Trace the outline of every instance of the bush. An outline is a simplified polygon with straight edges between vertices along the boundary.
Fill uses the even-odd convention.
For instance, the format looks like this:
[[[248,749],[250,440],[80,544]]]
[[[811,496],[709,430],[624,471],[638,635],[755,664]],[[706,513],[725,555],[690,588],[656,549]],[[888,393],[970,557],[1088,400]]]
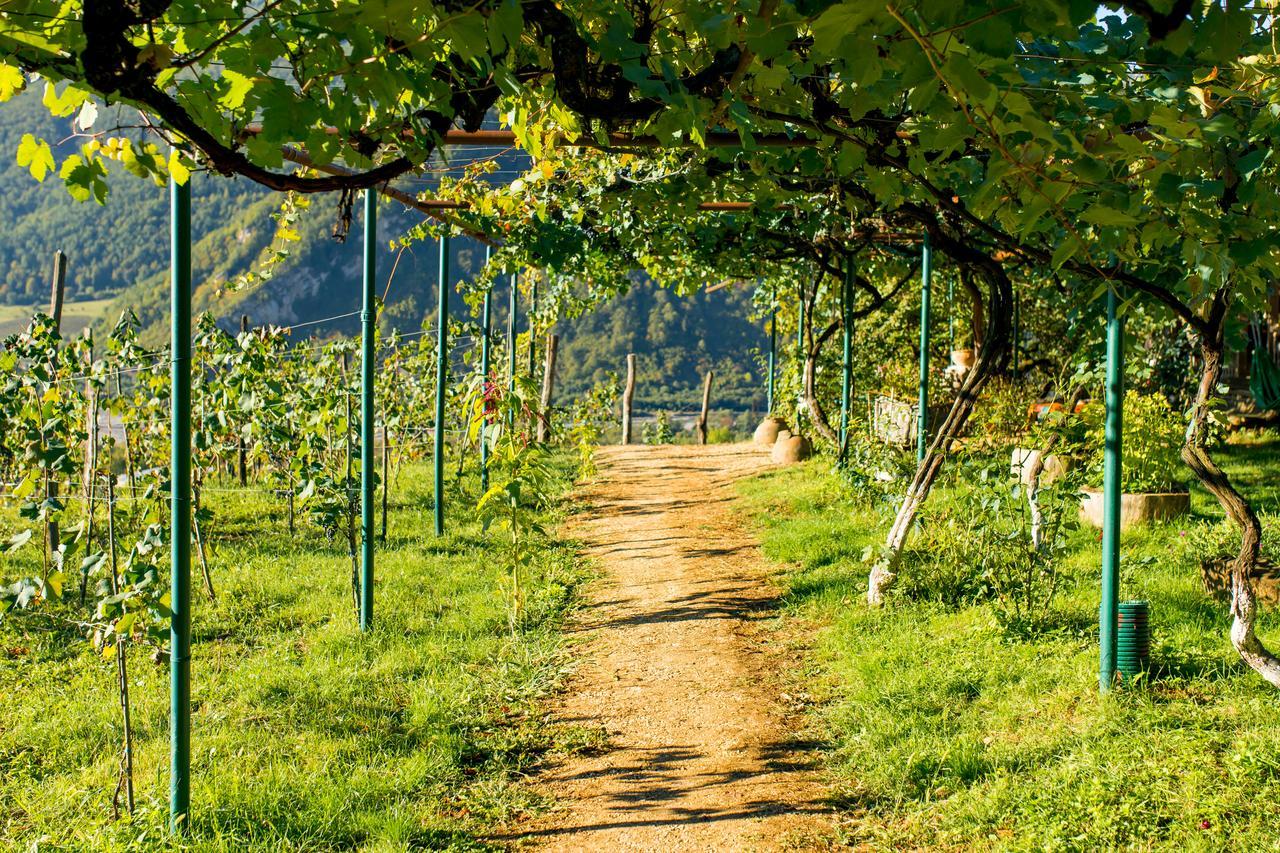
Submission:
[[[904,556],[899,582],[901,592],[915,599],[936,601],[952,606],[963,606],[992,599],[998,622],[1010,633],[1028,634],[1046,625],[1055,597],[1068,579],[1063,574],[1067,536],[1077,525],[1081,472],[1069,473],[1037,491],[1031,504],[1026,488],[1001,460],[986,459],[964,462],[957,479],[967,485],[956,499],[932,506],[921,513],[921,528],[914,545]]]
[[[665,411],[659,411],[656,422],[644,424],[641,433],[643,442],[648,445],[658,445],[669,444],[674,441],[675,436],[670,424],[669,414]]]
[[[708,429],[707,442],[710,444],[733,443],[734,439],[734,432],[730,427],[726,426],[720,427],[712,427]]]
[[[1130,390],[1124,398],[1124,452],[1122,470],[1122,490],[1128,493],[1182,491],[1188,487],[1181,457],[1185,424],[1162,395],[1146,395]],[[1093,487],[1101,487],[1105,444],[1105,408],[1102,402],[1092,402],[1082,410],[1081,415],[1086,427],[1085,446],[1087,457],[1087,483]]]
[[[1014,447],[1027,428],[1029,408],[1035,398],[1035,392],[1024,384],[1005,378],[996,378],[988,383],[973,416],[972,434],[988,446],[1004,449]]]
[[[910,477],[914,469],[914,457],[900,449],[867,434],[865,430],[851,424],[844,463],[837,471],[850,496],[873,506],[881,506],[891,503],[898,498],[904,482]]]

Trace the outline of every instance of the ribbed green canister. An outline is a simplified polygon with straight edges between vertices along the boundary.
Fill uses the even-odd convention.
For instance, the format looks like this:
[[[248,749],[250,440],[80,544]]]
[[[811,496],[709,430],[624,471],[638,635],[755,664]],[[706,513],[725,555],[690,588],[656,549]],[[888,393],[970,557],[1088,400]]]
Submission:
[[[1150,641],[1149,612],[1149,602],[1142,600],[1132,600],[1118,603],[1117,639],[1117,670],[1123,677],[1133,677],[1146,671],[1149,663]]]

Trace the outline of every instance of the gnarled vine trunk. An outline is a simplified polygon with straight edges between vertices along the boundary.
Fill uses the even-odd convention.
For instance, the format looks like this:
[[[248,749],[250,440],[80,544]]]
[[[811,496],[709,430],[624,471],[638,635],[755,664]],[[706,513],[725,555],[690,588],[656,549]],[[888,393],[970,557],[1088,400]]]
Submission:
[[[1215,293],[1208,320],[1208,333],[1200,337],[1202,371],[1181,456],[1200,481],[1217,499],[1230,519],[1241,531],[1240,549],[1230,566],[1231,586],[1230,609],[1232,620],[1229,639],[1243,660],[1273,686],[1280,687],[1280,660],[1266,648],[1256,634],[1257,603],[1252,578],[1260,559],[1262,530],[1260,522],[1252,507],[1208,453],[1210,402],[1215,395],[1221,372],[1227,311],[1231,298],[1229,286]]]
[[[1009,355],[1012,332],[1012,284],[1000,264],[991,258],[972,251],[958,243],[931,235],[935,246],[965,263],[988,285],[988,321],[984,343],[974,366],[965,376],[952,407],[931,441],[904,497],[885,542],[884,553],[874,565],[868,577],[867,602],[875,607],[883,604],[885,594],[895,579],[902,552],[918,511],[924,503],[954,441],[960,434],[977,403],[980,393],[991,377],[1003,371]]]
[[[842,322],[838,320],[828,325],[807,347],[803,367],[802,385],[805,402],[815,428],[822,437],[834,445],[839,446],[839,437],[831,425],[825,410],[816,394],[816,371],[821,349],[837,330],[842,329]]]

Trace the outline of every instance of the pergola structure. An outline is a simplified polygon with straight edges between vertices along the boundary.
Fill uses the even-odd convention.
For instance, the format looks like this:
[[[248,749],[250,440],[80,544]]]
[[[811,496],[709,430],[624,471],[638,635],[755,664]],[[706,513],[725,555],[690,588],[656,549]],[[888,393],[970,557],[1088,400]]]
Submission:
[[[170,181],[171,247],[171,584],[171,826],[185,832],[190,806],[191,713],[191,515],[192,511],[191,428],[192,372],[191,183]],[[501,242],[462,223],[452,212],[467,205],[449,200],[422,199],[390,185],[364,190],[361,337],[361,451],[360,484],[361,524],[359,627],[366,632],[374,625],[374,464],[371,449],[375,442],[374,419],[376,298],[377,195],[391,198],[486,245],[486,262]],[[1107,367],[1099,687],[1105,693],[1114,681],[1117,663],[1116,628],[1119,595],[1120,475],[1122,461],[1123,323],[1118,314],[1118,294],[1113,286],[1107,294]],[[445,396],[448,374],[447,348],[449,236],[441,236],[438,278],[437,373],[433,451],[435,475],[434,533],[444,534],[443,476]],[[929,364],[932,252],[927,232],[919,235],[876,235],[921,245],[921,293],[919,383],[916,446],[917,461],[924,460],[928,437]],[[849,267],[841,284],[843,364],[839,434],[840,457],[843,461],[849,430],[853,309],[853,273]],[[444,146],[518,146],[516,135],[506,130],[452,131],[442,137]],[[604,140],[574,140],[566,145],[610,150],[667,148],[657,138],[613,133]],[[287,160],[334,176],[353,173],[335,164],[317,164],[304,150],[290,146],[281,151]],[[508,327],[510,371],[513,382],[517,368],[514,344],[518,272],[511,272]],[[774,401],[777,346],[776,306],[771,310],[767,400],[771,411]],[[751,144],[762,147],[805,147],[819,144],[814,139],[779,134],[754,138]],[[481,365],[488,374],[492,293],[488,291],[483,301]],[[750,202],[706,201],[696,207],[703,212],[745,213],[755,209]],[[743,147],[743,140],[735,133],[712,132],[705,136],[705,147]],[[487,480],[487,449],[481,441],[481,478]]]

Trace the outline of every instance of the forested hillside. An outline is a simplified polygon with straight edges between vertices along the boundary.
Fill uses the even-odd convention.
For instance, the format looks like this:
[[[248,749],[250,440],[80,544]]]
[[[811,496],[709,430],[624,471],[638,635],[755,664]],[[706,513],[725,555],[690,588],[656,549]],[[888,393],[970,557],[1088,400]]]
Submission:
[[[13,158],[23,134],[34,131],[69,152],[84,140],[73,137],[71,119],[52,119],[40,102],[40,87],[33,87],[0,114],[0,211],[8,227],[0,246],[0,305],[39,306],[46,304],[52,252],[60,248],[69,255],[67,300],[110,299],[98,322],[107,325],[127,309],[135,311],[143,324],[143,341],[159,345],[167,336],[168,198],[166,189],[119,171],[110,177],[110,205],[74,202],[54,176],[39,184]],[[256,324],[299,325],[299,335],[353,334],[359,329],[361,242],[359,214],[345,243],[332,237],[338,213],[336,197],[316,197],[297,225],[301,240],[288,245],[289,258],[273,268],[270,280],[238,291],[226,287],[237,276],[260,265],[272,247],[280,199],[244,179],[196,175],[193,187],[193,264],[196,311],[212,311],[226,328],[234,328],[244,313]],[[715,406],[745,409],[764,405],[751,353],[765,342],[759,327],[748,324],[749,292],[731,289],[683,298],[644,281],[597,311],[561,323],[560,387],[568,394],[583,391],[612,372],[623,373],[627,352],[639,354],[637,405],[644,411],[695,406],[705,369],[716,369]],[[387,296],[382,326],[411,332],[435,320],[437,249],[424,243],[398,254],[389,242],[421,219],[395,202],[380,207],[379,293]],[[483,264],[483,245],[460,237],[452,242],[451,270],[455,281],[465,279]],[[495,329],[505,329],[506,292],[494,301]],[[459,298],[453,308],[460,315],[469,311]],[[114,120],[128,125],[127,114]]]
[[[59,161],[86,140],[73,137],[72,119],[53,119],[41,102],[41,85],[9,102],[0,118],[0,217],[6,225],[0,246],[0,304],[32,304],[46,301],[52,252],[61,248],[70,258],[67,286],[68,299],[88,299],[111,295],[132,284],[167,269],[167,190],[122,172],[110,176],[110,205],[74,202],[55,173],[38,184],[26,168],[18,166],[14,155],[25,132],[49,139]],[[194,187],[193,226],[199,233],[262,214],[266,193],[246,180],[199,181]],[[119,124],[136,124],[136,120],[122,113]],[[99,121],[107,121],[107,109]]]
[[[764,325],[750,322],[751,292],[747,287],[729,288],[682,297],[645,280],[598,310],[561,324],[564,341],[562,359],[565,389],[576,393],[605,378],[610,371],[624,375],[626,353],[637,353],[637,405],[646,410],[665,408],[692,408],[700,403],[702,377],[709,367],[716,372],[712,403],[715,408],[764,409],[763,376],[754,356],[768,344]]]

